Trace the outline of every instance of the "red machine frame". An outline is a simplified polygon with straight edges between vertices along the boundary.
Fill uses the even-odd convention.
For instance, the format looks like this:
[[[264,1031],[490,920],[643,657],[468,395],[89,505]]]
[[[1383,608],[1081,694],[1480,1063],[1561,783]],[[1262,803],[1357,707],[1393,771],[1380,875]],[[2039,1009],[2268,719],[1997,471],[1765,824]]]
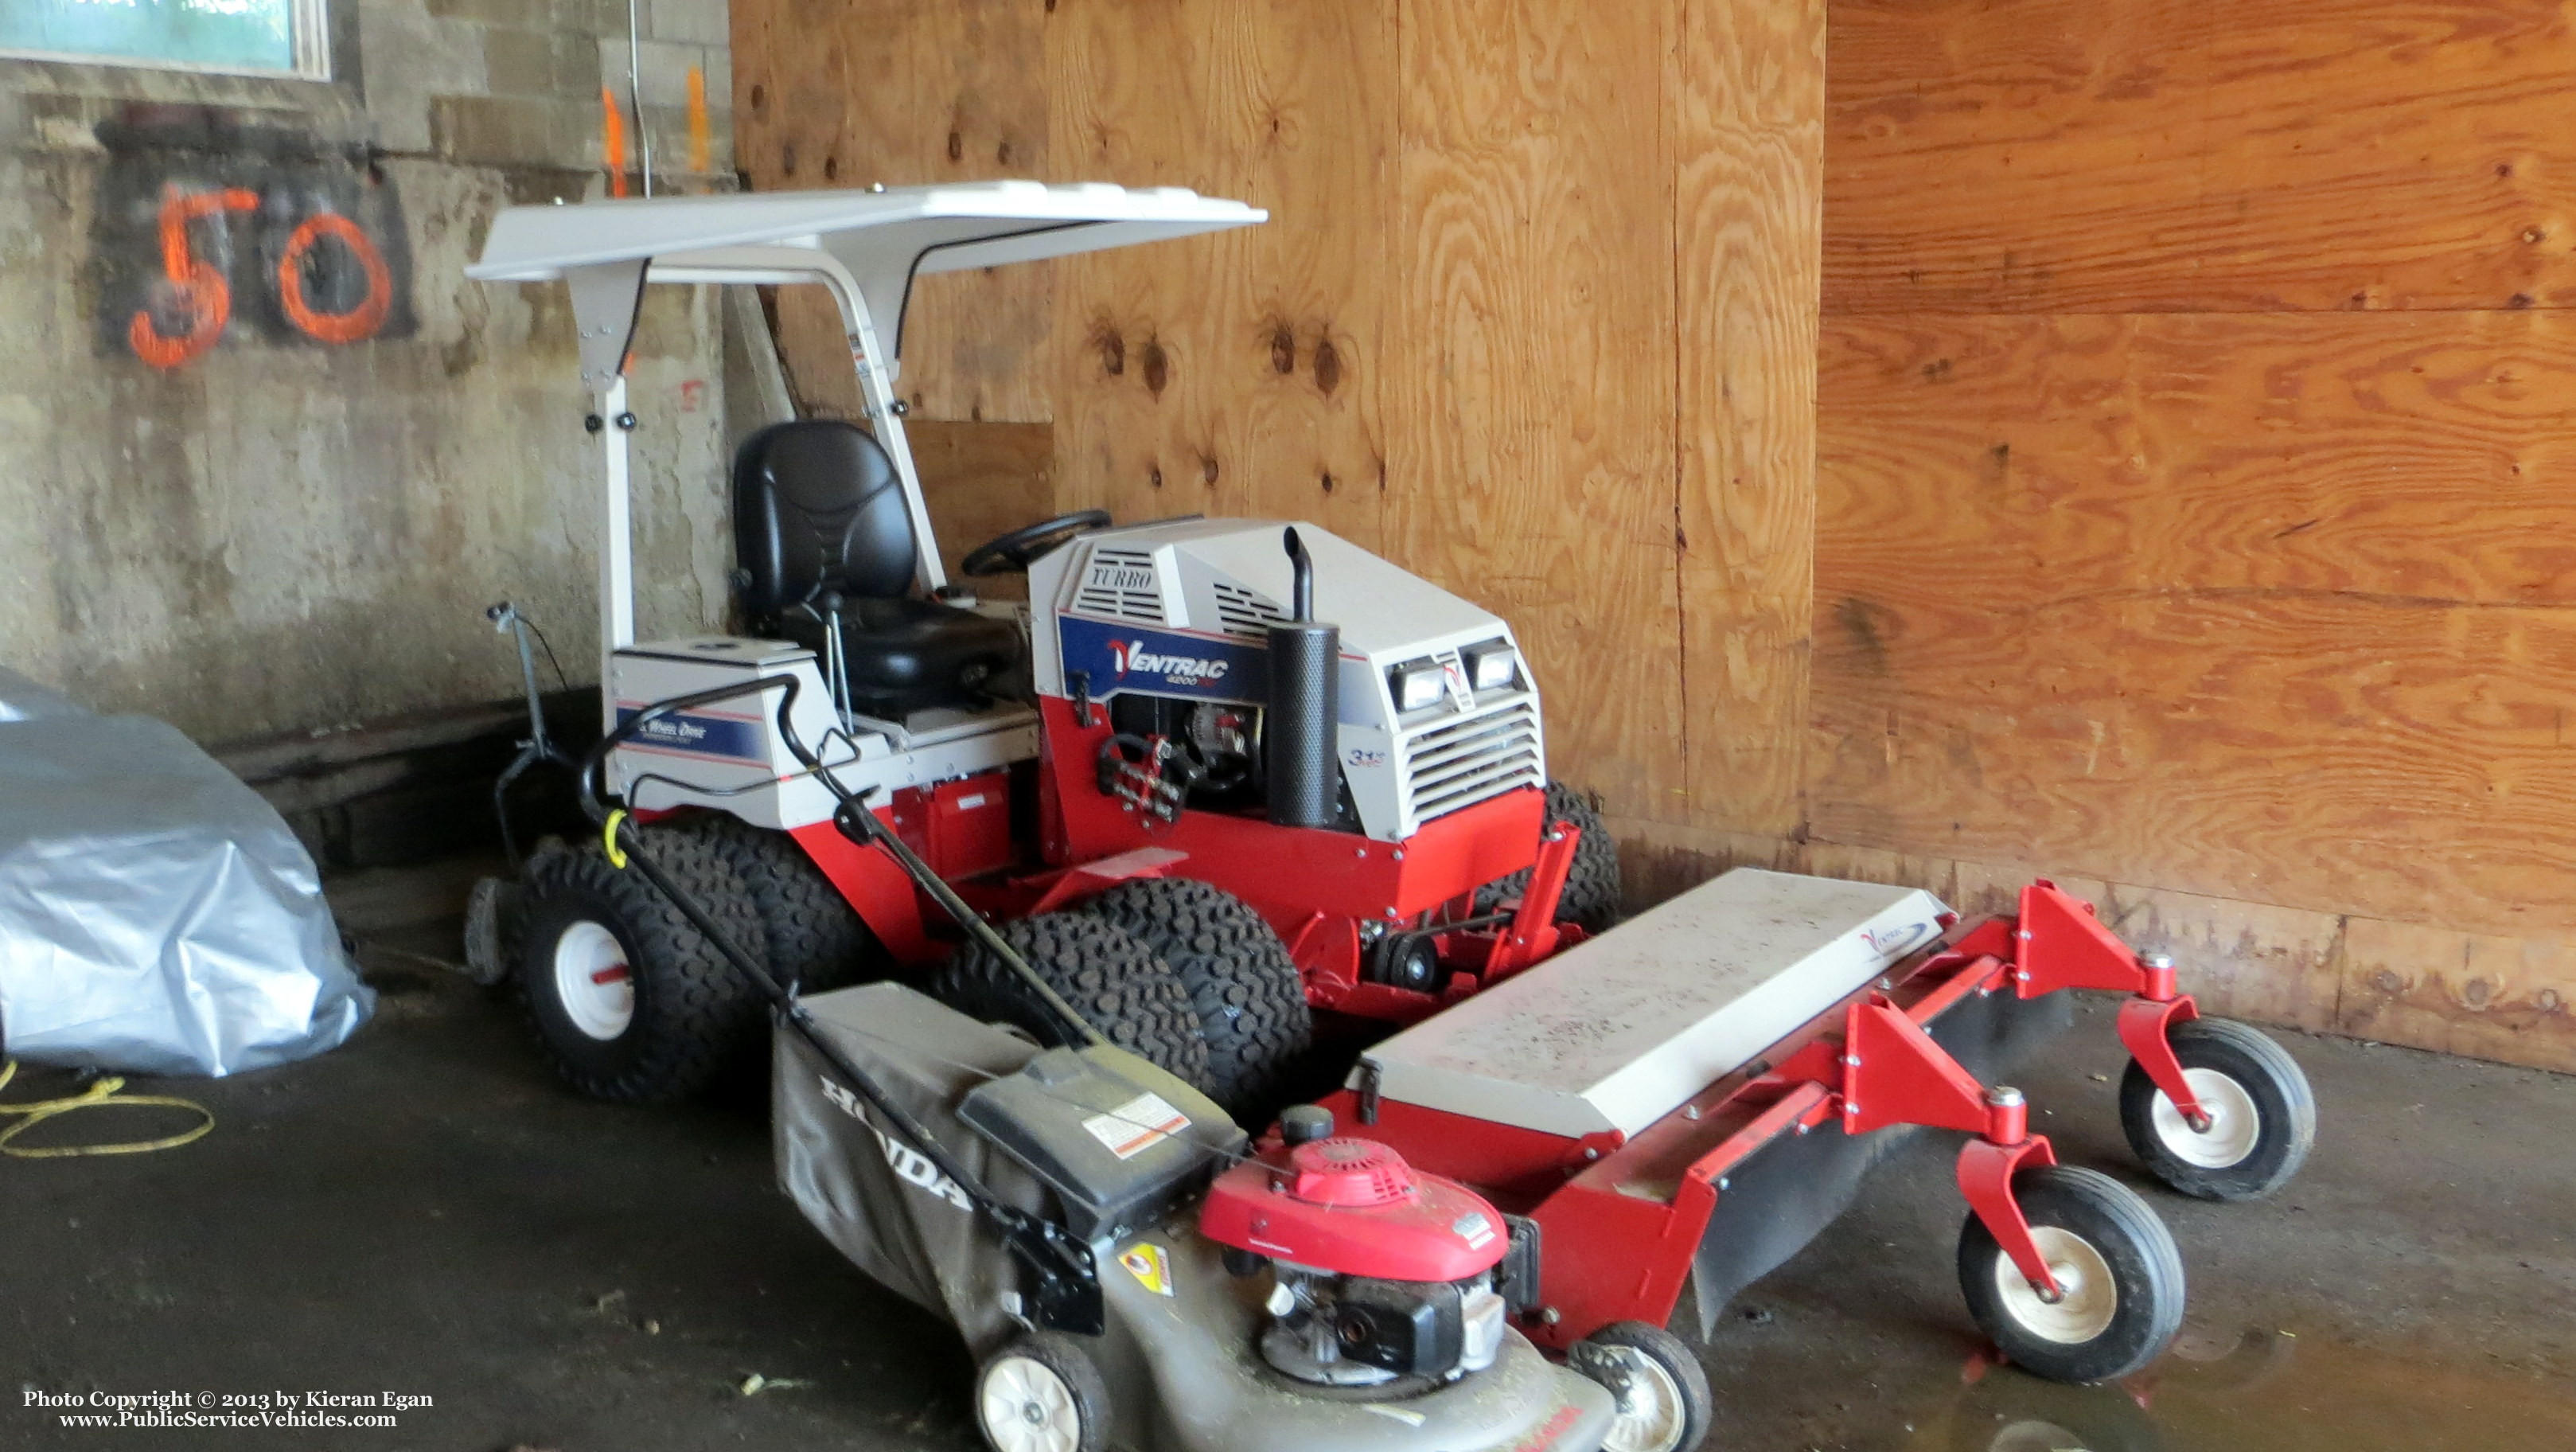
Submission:
[[[2025,1001],[2071,987],[2130,993],[2118,1020],[2121,1039],[2152,1079],[2188,1115],[2200,1114],[2165,1034],[2170,1024],[2198,1016],[2191,997],[2177,993],[2170,960],[2140,957],[2099,922],[2090,906],[2041,879],[2022,890],[2016,915],[1965,925],[1948,916],[1943,936],[1736,1072],[1712,1084],[1632,1138],[1613,1132],[1572,1139],[1343,1090],[1325,1102],[1342,1122],[1395,1147],[1417,1168],[1468,1183],[1507,1211],[1537,1220],[1544,1243],[1539,1308],[1523,1317],[1523,1330],[1541,1345],[1563,1349],[1613,1321],[1669,1321],[1720,1198],[1751,1155],[1780,1137],[1833,1128],[1852,1136],[1903,1123],[1960,1130],[1976,1136],[1961,1150],[1956,1171],[1962,1194],[2005,1252],[2043,1296],[2058,1291],[2012,1192],[2020,1169],[2057,1163],[2047,1137],[2030,1133],[2018,1091],[1989,1090],[1935,1042],[1926,1027],[1967,1000],[2008,991]]]
[[[1546,832],[1544,794],[1537,786],[1519,788],[1429,820],[1402,843],[1381,842],[1344,831],[1281,826],[1255,816],[1195,808],[1164,824],[1097,788],[1094,763],[1113,732],[1103,713],[1084,724],[1068,700],[1042,698],[1041,756],[1034,768],[1004,768],[896,793],[875,812],[971,904],[994,917],[1013,918],[1066,907],[1130,878],[1172,876],[1203,880],[1249,902],[1277,930],[1299,970],[1311,1005],[1363,1017],[1408,1024],[1584,939],[1582,928],[1553,920],[1581,833],[1562,822]],[[791,832],[900,964],[936,963],[951,947],[932,933],[939,916],[890,856],[854,842],[825,820]],[[1425,993],[1372,981],[1365,975],[1368,923],[1396,931],[1429,932],[1447,976],[1439,993]],[[1530,882],[1508,916],[1475,910],[1479,888],[1528,868]],[[1026,845],[1013,836],[1014,805],[1035,793],[1038,869],[1026,870]]]

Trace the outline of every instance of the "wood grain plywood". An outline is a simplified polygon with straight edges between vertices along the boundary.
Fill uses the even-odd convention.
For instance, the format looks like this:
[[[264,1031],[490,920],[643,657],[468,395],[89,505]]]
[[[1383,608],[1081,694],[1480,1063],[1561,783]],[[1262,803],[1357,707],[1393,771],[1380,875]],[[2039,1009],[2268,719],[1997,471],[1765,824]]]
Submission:
[[[2576,483],[2555,422],[2576,405],[2576,336],[2554,315],[2495,314],[1835,319],[1824,333],[1812,830],[1827,840],[2002,860],[2037,860],[2163,889],[2534,937],[2576,928],[2564,885],[2576,859],[2576,756],[2566,720],[2576,695]]]
[[[1052,483],[1052,430],[1045,424],[913,420],[905,432],[913,450],[946,572],[952,581],[969,584],[987,598],[1026,600],[1026,574],[1012,573],[966,579],[958,573],[963,554],[992,538],[1056,514]]]
[[[1682,603],[1682,723],[1686,741],[1688,821],[1738,832],[1787,834],[1802,821],[1802,757],[1807,709],[1814,536],[1815,392],[1824,90],[1824,0],[1742,0],[1683,5],[1675,106],[1680,595]]]
[[[2066,312],[2564,306],[2576,297],[2576,152],[2559,117],[2576,44],[2563,7],[2545,0],[2396,0],[2328,7],[2297,0],[2126,0],[2109,6],[2064,0],[1946,0],[1900,4],[1847,0],[1834,8],[1825,268],[1827,312]]]
[[[1379,547],[1386,471],[1378,418],[1383,376],[1395,75],[1392,3],[1320,6],[1293,0],[1061,0],[1046,33],[1051,132],[1059,169],[1139,185],[1179,185],[1269,208],[1268,224],[1186,241],[1068,260],[1058,266],[1054,386],[1058,491],[1065,508],[1104,506],[1126,520],[1195,512],[1311,520],[1366,547]]]
[[[1550,772],[1603,793],[1613,812],[1659,820],[1685,812],[1676,544],[1674,164],[1663,102],[1676,19],[1666,6],[1527,5],[1475,0],[1406,5],[1402,28],[1400,348],[1387,377],[1390,540],[1397,560],[1509,618],[1533,661],[1548,702]]]

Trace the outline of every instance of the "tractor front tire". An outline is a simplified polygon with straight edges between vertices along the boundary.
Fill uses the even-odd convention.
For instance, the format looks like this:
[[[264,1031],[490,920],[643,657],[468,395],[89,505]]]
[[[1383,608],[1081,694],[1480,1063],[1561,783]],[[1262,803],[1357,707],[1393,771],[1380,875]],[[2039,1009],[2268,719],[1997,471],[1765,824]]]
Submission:
[[[1176,976],[1145,945],[1101,919],[1081,911],[1039,914],[996,926],[998,935],[1103,1038],[1169,1071],[1204,1092],[1209,1088],[1208,1050],[1189,996]],[[937,972],[932,993],[942,1002],[977,1019],[1016,1027],[1046,1047],[1079,1046],[1059,1017],[1037,992],[979,939],[970,937]]]
[[[803,992],[821,992],[887,976],[888,962],[872,932],[813,859],[784,831],[761,828],[723,813],[698,813],[670,825],[699,838],[741,878],[767,937],[766,968],[782,986],[793,985]]]
[[[1084,903],[1080,909],[1123,931],[1163,960],[1189,996],[1207,1050],[1210,1097],[1238,1116],[1267,1108],[1286,1072],[1309,1047],[1313,1024],[1301,977],[1285,945],[1260,914],[1236,896],[1195,880],[1146,878],[1127,881]]]
[[[1545,788],[1545,814],[1542,835],[1560,821],[1572,823],[1581,833],[1555,915],[1558,922],[1571,922],[1594,934],[1605,930],[1617,921],[1621,904],[1621,878],[1617,847],[1594,804],[1564,783],[1550,782]],[[1478,912],[1493,912],[1518,899],[1527,887],[1532,871],[1525,868],[1480,890],[1476,902]]]
[[[764,1020],[760,998],[717,948],[638,869],[613,867],[596,845],[531,860],[520,937],[519,978],[539,1040],[565,1080],[586,1095],[619,1102],[650,1103],[684,1099],[707,1088],[747,1041],[758,1040]],[[633,828],[658,866],[747,954],[763,955],[767,945],[749,893],[733,869],[689,833]]]

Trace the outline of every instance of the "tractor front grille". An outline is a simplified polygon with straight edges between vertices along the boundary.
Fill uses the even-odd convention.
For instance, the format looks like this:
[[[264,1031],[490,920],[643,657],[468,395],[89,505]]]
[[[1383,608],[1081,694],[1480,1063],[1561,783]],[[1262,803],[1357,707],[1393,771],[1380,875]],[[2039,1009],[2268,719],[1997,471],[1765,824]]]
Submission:
[[[1510,701],[1428,727],[1406,738],[1404,749],[1407,793],[1413,819],[1418,823],[1526,785],[1537,785],[1543,782],[1536,699],[1525,694]]]

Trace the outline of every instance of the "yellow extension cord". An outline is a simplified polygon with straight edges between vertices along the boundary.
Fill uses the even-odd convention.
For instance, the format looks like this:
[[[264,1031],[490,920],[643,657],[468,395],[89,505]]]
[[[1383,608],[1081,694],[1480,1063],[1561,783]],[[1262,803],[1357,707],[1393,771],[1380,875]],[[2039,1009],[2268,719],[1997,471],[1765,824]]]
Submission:
[[[202,1137],[214,1127],[215,1115],[202,1105],[177,1097],[121,1094],[124,1079],[112,1076],[98,1079],[82,1094],[58,1099],[22,1102],[0,1102],[0,1121],[14,1118],[19,1121],[0,1131],[0,1155],[32,1159],[139,1153],[178,1147]],[[12,1143],[24,1132],[49,1119],[81,1109],[98,1107],[163,1107],[185,1109],[202,1116],[204,1122],[178,1134],[146,1141],[33,1148],[22,1148]],[[0,1063],[0,1090],[15,1078],[18,1066],[14,1060]]]

